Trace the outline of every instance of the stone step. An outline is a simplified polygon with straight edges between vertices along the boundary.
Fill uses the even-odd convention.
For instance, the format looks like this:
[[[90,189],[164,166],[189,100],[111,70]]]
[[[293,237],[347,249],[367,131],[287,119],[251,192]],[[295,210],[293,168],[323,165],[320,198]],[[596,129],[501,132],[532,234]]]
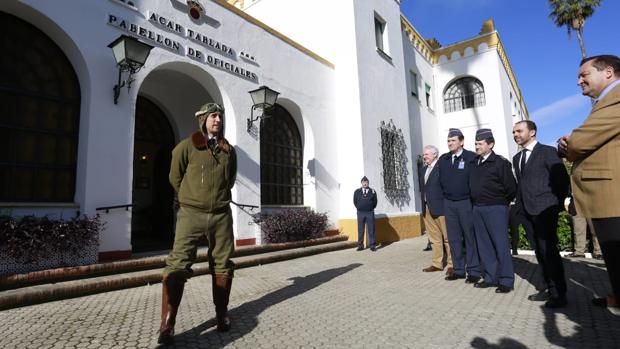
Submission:
[[[165,259],[169,251],[161,251],[161,254],[140,258],[72,267],[52,269],[0,277],[0,291],[17,288],[55,282],[59,282],[84,278],[130,272],[165,267]],[[256,254],[324,244],[347,240],[347,236],[343,235],[337,235],[301,241],[236,247],[233,257],[238,257]],[[208,261],[208,249],[206,248],[199,248],[197,254],[197,263]]]
[[[28,286],[0,291],[0,310],[64,299],[73,298],[92,294],[158,283],[162,280],[162,265],[158,265],[147,270],[133,271],[101,276],[94,276],[77,280],[71,280],[52,283]],[[341,241],[334,239],[334,241],[294,248],[271,250],[261,246],[255,250],[265,250],[262,253],[232,257],[237,269],[281,261],[333,251],[356,247],[358,242],[352,241]],[[194,276],[209,274],[208,262],[203,261],[193,265]]]

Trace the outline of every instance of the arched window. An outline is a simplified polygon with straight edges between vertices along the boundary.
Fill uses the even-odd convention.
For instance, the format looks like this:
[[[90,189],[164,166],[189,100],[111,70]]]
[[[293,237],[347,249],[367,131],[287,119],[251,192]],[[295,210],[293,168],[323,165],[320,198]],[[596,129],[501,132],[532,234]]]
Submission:
[[[485,105],[485,97],[483,85],[478,79],[471,77],[465,77],[454,81],[446,89],[444,95],[444,109],[445,113],[448,113],[465,109],[479,107]]]
[[[0,149],[0,202],[74,202],[76,164],[80,107],[80,86],[71,64],[60,48],[40,30],[28,23],[10,14],[0,12],[0,47],[4,48],[0,54]]]
[[[263,119],[260,132],[261,180],[261,205],[303,205],[303,151],[300,133],[293,119],[286,109],[276,104],[274,109],[270,111],[271,117]]]

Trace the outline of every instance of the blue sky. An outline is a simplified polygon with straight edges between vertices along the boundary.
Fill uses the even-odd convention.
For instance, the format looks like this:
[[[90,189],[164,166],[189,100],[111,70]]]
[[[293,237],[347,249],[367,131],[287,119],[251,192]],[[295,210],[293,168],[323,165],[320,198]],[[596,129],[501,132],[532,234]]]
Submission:
[[[581,56],[578,40],[574,32],[569,40],[566,27],[559,28],[547,17],[550,11],[547,0],[402,0],[401,11],[411,22],[424,38],[436,37],[443,46],[477,36],[484,20],[492,18],[507,52],[531,118],[539,127],[538,140],[547,144],[554,144],[556,139],[579,126],[589,113],[591,106],[589,98],[581,95],[580,89],[576,84],[578,66]],[[584,31],[584,38],[587,55],[612,54],[620,56],[620,48],[617,23],[620,12],[620,0],[604,0],[592,17],[587,20]]]

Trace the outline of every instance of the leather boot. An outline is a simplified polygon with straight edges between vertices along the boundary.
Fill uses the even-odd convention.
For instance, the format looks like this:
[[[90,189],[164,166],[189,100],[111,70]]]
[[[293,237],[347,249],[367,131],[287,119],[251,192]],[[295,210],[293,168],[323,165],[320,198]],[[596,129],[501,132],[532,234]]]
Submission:
[[[159,332],[158,343],[169,344],[173,343],[174,327],[178,310],[181,300],[184,288],[185,282],[182,278],[167,276],[162,280],[162,303],[161,322]]]
[[[213,300],[215,305],[217,324],[217,331],[222,332],[227,332],[230,328],[230,320],[227,315],[227,310],[232,283],[232,276],[225,273],[214,273],[212,279]]]

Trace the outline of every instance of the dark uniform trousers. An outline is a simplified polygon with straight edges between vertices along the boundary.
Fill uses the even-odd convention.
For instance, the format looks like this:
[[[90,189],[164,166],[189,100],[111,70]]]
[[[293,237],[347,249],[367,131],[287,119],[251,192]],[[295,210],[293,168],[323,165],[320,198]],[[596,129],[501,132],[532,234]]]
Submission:
[[[230,259],[234,251],[233,221],[230,207],[226,208],[223,212],[209,213],[182,205],[178,212],[173,249],[166,259],[166,266],[164,270],[164,276],[174,274],[186,279],[192,275],[191,267],[197,256],[197,248],[201,239],[206,236],[208,243],[208,259],[211,272],[222,273],[232,276],[234,271],[234,264]]]
[[[375,230],[375,222],[374,211],[357,211],[358,235],[358,247],[362,249],[364,244],[365,226],[367,229],[368,234],[367,247],[376,247]]]
[[[468,276],[477,277],[481,276],[479,263],[478,250],[474,231],[472,213],[472,205],[470,199],[453,201],[454,200],[444,199],[444,211],[449,243],[453,264],[453,274],[459,276],[464,276],[466,271]]]
[[[509,214],[509,210],[508,206],[502,205],[473,205],[473,219],[480,260],[483,271],[484,282],[501,285],[513,288],[515,279],[509,242],[507,231]]]
[[[564,273],[563,263],[557,246],[558,240],[557,232],[559,209],[557,206],[551,206],[537,215],[531,215],[524,212],[524,217],[533,228],[535,245],[535,252],[537,260],[542,270],[544,280],[547,286],[548,291],[552,297],[565,297],[567,288]]]

